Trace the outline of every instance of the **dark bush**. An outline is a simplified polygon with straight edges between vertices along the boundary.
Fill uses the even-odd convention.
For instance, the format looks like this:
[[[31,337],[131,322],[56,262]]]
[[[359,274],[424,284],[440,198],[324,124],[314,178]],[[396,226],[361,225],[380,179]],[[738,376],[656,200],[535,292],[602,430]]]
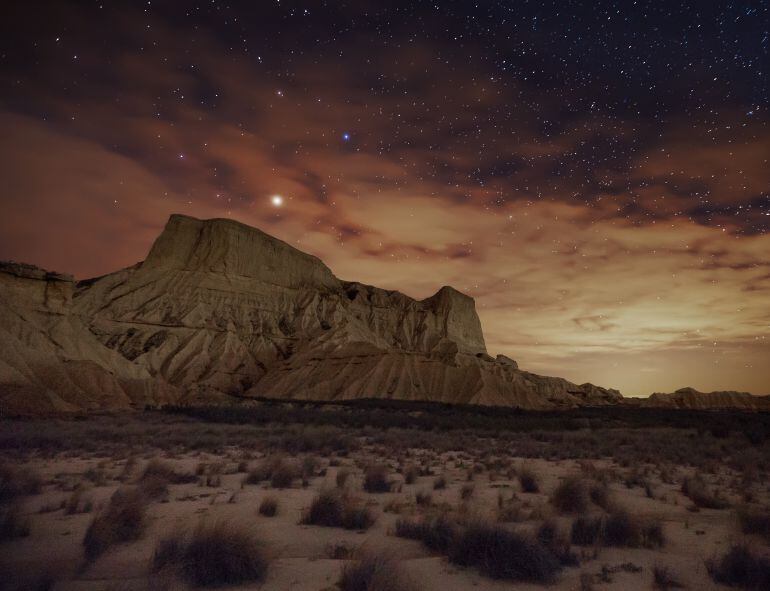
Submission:
[[[562,568],[561,563],[550,550],[538,542],[498,526],[482,524],[472,524],[456,537],[450,549],[449,561],[462,566],[472,566],[491,578],[542,583],[552,583]]]
[[[433,485],[434,490],[441,490],[445,489],[447,485],[447,481],[445,477],[442,475],[435,479]]]
[[[19,496],[38,494],[42,491],[42,479],[35,473],[28,469],[17,467],[4,463],[0,463],[0,503],[7,502]]]
[[[399,537],[421,541],[430,550],[446,554],[454,542],[458,530],[456,526],[448,520],[444,515],[435,517],[418,520],[399,519],[396,523],[395,530],[395,534]]]
[[[313,501],[300,522],[302,524],[329,527],[338,527],[349,529],[363,530],[367,529],[374,523],[375,519],[366,507],[359,507],[346,495],[342,494],[336,490],[327,490],[319,493]]]
[[[562,565],[569,566],[576,566],[580,563],[577,557],[571,550],[570,541],[564,533],[560,529],[554,520],[549,520],[542,523],[537,531],[536,537],[537,541],[552,552],[559,560]]]
[[[140,538],[146,526],[146,515],[147,499],[139,489],[120,489],[113,494],[108,505],[96,516],[87,529],[83,542],[86,558],[89,562],[94,560],[115,544],[131,542]]]
[[[590,546],[600,544],[603,539],[603,519],[600,517],[579,516],[572,524],[571,531],[571,540],[573,544],[581,546]]]
[[[677,588],[683,588],[684,586],[672,570],[668,567],[662,567],[657,565],[653,567],[653,587],[662,591],[666,591]]]
[[[299,475],[299,470],[293,465],[289,463],[280,456],[264,458],[258,465],[251,469],[243,480],[243,484],[257,484],[269,480],[273,488],[289,488],[293,482]]]
[[[388,472],[386,467],[382,465],[370,465],[365,469],[364,476],[364,482],[363,486],[364,490],[370,493],[383,493],[391,491],[391,483],[388,478]]]
[[[336,474],[336,483],[337,487],[342,488],[344,487],[350,475],[349,471],[344,469],[339,469]]]
[[[537,493],[540,489],[539,480],[536,473],[529,467],[526,466],[521,469],[518,476],[522,491],[528,493]]]
[[[591,482],[589,489],[589,496],[592,503],[606,510],[609,510],[611,501],[609,488],[606,484],[597,482]]]
[[[0,542],[23,537],[27,537],[30,533],[30,523],[28,518],[23,516],[21,510],[20,505],[16,503],[8,503],[0,505]]]
[[[415,495],[416,504],[419,506],[426,507],[432,505],[432,496],[429,492],[423,491],[418,491]]]
[[[619,511],[609,515],[605,520],[604,527],[604,541],[606,545],[617,547],[638,547],[642,545],[642,529],[637,521],[624,511]]]
[[[291,487],[293,482],[298,476],[298,471],[295,466],[285,462],[283,462],[276,466],[271,475],[270,481],[272,488],[282,489]]]
[[[156,548],[152,563],[152,570],[156,572],[170,569],[176,571],[192,585],[202,587],[216,587],[263,581],[268,569],[269,559],[263,547],[251,532],[231,526],[225,522],[212,525],[200,525],[190,537],[178,533],[161,541]]]
[[[744,506],[738,509],[737,513],[740,526],[743,533],[757,535],[761,536],[770,542],[770,508],[761,509]]]
[[[709,573],[714,581],[729,586],[758,591],[770,589],[770,559],[754,554],[746,545],[734,545],[724,556],[707,561],[707,566]]]
[[[589,499],[586,483],[580,477],[568,477],[561,481],[552,494],[551,502],[561,513],[583,513],[588,509]]]
[[[698,507],[712,509],[724,509],[730,506],[725,499],[721,498],[713,493],[700,475],[695,477],[685,478],[682,484],[681,491]]]
[[[258,511],[261,515],[268,517],[274,517],[278,512],[278,506],[279,504],[277,498],[270,496],[263,499],[259,506]]]
[[[415,588],[399,571],[397,564],[387,557],[367,554],[358,560],[346,564],[343,568],[337,585],[341,591],[410,591]]]
[[[612,512],[605,517],[596,517],[580,516],[572,523],[571,536],[572,543],[582,546],[597,545],[603,545],[615,547],[632,547],[659,548],[665,545],[665,538],[661,524],[650,520],[646,520],[630,515],[624,510],[619,509]]]

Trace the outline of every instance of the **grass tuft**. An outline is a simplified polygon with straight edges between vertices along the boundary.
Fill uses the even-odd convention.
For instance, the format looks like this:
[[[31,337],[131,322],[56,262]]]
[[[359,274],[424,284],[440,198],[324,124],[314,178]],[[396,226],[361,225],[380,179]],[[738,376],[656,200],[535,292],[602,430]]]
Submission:
[[[111,547],[117,544],[130,542],[139,539],[143,533],[146,526],[146,517],[147,499],[139,489],[120,489],[113,494],[107,507],[98,513],[89,526],[83,539],[86,561],[91,562],[100,556]]]
[[[226,521],[214,524],[202,524],[189,537],[178,532],[158,542],[152,561],[152,571],[157,572],[169,570],[176,571],[190,584],[199,587],[217,587],[264,581],[268,569],[269,559],[262,545],[250,531],[229,525]]]
[[[388,472],[386,467],[382,465],[370,465],[365,469],[364,476],[364,482],[363,486],[364,490],[370,493],[383,493],[391,491],[391,483],[388,477]]]
[[[583,513],[588,510],[589,502],[589,498],[587,488],[583,479],[574,476],[563,479],[553,492],[550,500],[553,506],[562,513]]]
[[[279,506],[278,498],[272,496],[268,496],[263,499],[260,504],[258,510],[259,514],[268,517],[273,517],[277,515]]]
[[[319,493],[315,498],[301,519],[300,523],[306,525],[314,525],[326,527],[337,527],[354,530],[366,530],[374,523],[375,518],[367,508],[358,506],[346,495],[341,493],[337,490],[327,490]]]
[[[655,565],[653,568],[653,587],[662,591],[666,591],[677,588],[684,588],[684,585],[680,581],[676,574],[668,567]]]
[[[733,545],[727,553],[720,558],[715,558],[707,562],[708,571],[714,581],[730,586],[750,590],[765,590],[770,589],[770,562],[767,558],[753,553],[746,545]]]
[[[366,554],[359,559],[349,563],[343,568],[337,585],[341,591],[411,591],[414,587],[399,571],[398,566],[391,558],[372,554]]]
[[[561,563],[550,550],[538,542],[498,526],[477,523],[468,527],[456,538],[450,549],[449,561],[462,566],[473,566],[490,578],[541,583],[552,583],[562,568]]]
[[[536,473],[528,466],[523,466],[518,474],[521,490],[526,493],[536,493],[540,491],[539,479]]]

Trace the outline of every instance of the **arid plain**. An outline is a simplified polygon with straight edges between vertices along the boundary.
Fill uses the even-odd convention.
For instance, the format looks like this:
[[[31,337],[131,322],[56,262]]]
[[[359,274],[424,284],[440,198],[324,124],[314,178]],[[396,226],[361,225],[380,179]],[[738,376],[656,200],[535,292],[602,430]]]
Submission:
[[[0,431],[2,451],[2,580],[6,589],[129,590],[225,587],[236,589],[392,589],[654,589],[768,588],[770,525],[768,417],[764,414],[628,409],[587,409],[563,413],[536,413],[501,409],[365,402],[340,405],[261,402],[238,408],[188,409],[4,422]]]

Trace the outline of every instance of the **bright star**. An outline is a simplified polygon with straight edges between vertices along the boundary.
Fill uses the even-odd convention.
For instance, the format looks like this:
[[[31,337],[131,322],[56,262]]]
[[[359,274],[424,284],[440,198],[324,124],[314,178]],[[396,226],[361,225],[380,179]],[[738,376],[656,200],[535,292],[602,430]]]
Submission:
[[[343,132],[342,139],[345,141],[349,141],[351,136],[350,135],[349,133],[345,132],[344,134]]]
[[[271,198],[271,202],[273,206],[278,207],[282,206],[284,201],[283,197],[280,195],[275,194]]]

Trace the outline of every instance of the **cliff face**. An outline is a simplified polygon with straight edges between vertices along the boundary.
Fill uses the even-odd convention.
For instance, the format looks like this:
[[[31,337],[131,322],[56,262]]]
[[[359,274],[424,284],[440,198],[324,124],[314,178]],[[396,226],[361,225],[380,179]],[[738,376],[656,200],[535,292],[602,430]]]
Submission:
[[[46,272],[28,265],[1,263],[0,268],[0,408],[4,412],[31,414],[52,411],[90,410],[164,403],[179,397],[179,393],[173,387],[150,375],[146,369],[130,362],[117,353],[103,346],[73,312],[74,282],[69,276]]]
[[[364,397],[427,400],[454,403],[496,404],[535,408],[613,403],[621,399],[619,392],[522,372],[510,358],[488,356],[473,299],[447,286],[420,302],[397,292],[337,279],[321,261],[256,229],[228,220],[203,220],[177,215],[172,216],[143,263],[97,279],[77,283],[28,267],[24,278],[6,266],[1,274],[0,295],[8,306],[0,322],[3,363],[0,382],[8,408],[23,406],[52,408],[124,406],[175,401],[185,403],[225,401],[234,397],[263,397],[332,400]],[[91,369],[72,389],[44,376],[61,373],[74,362]],[[67,339],[52,338],[66,326]],[[33,342],[47,342],[41,352]]]

